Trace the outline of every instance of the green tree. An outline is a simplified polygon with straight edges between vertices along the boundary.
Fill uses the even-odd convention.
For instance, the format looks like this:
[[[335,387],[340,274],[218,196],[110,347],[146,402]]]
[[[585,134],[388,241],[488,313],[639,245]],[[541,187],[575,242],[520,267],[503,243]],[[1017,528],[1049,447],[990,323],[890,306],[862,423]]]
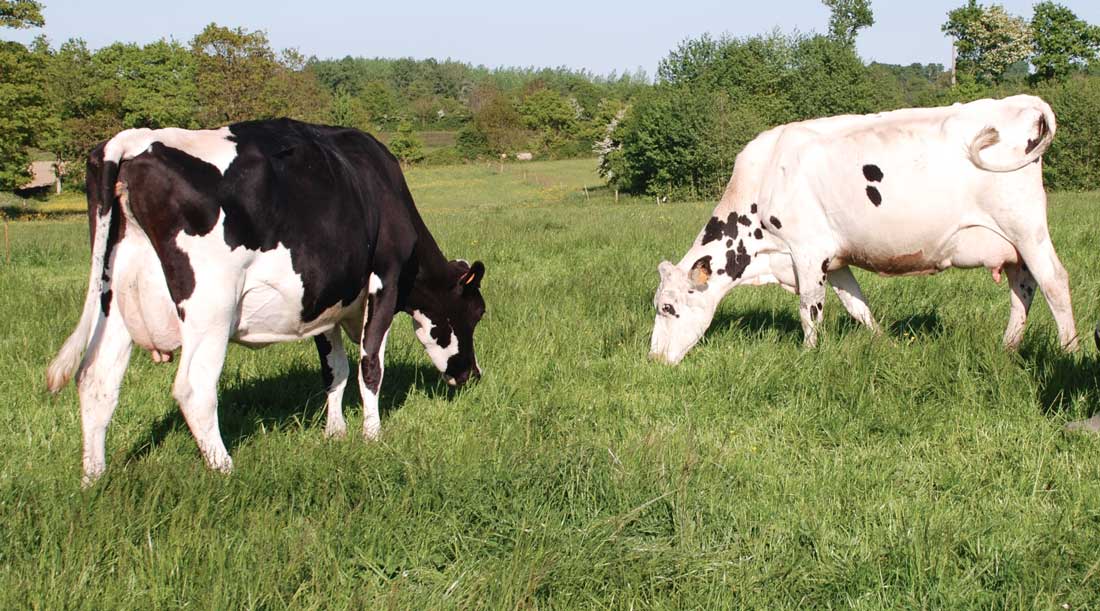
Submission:
[[[532,134],[526,130],[521,116],[512,100],[502,92],[490,85],[479,90],[477,106],[473,113],[472,121],[475,129],[483,135],[489,152],[496,154],[513,152],[527,146]]]
[[[30,159],[28,147],[44,145],[57,125],[50,111],[50,103],[47,93],[48,46],[42,38],[36,41],[34,51],[18,43],[0,40],[0,190],[12,190],[26,183],[30,176]],[[24,28],[44,25],[40,3],[24,0],[0,0],[0,27]]]
[[[872,81],[869,73],[852,46],[823,36],[812,36],[803,39],[797,43],[791,70],[786,77],[786,90],[797,119],[805,119],[842,114],[862,114],[873,110],[873,100]]]
[[[172,126],[189,128],[198,126],[195,120],[199,108],[198,93],[195,84],[195,72],[193,56],[179,42],[160,40],[142,47],[135,44],[114,43],[94,53],[95,72],[103,83],[112,85],[116,90],[121,121],[124,127],[140,127],[159,128]]]
[[[406,121],[401,123],[396,134],[388,143],[388,148],[403,164],[407,165],[422,160],[425,155],[423,144],[413,131],[413,125]]]
[[[1070,9],[1054,2],[1047,1],[1035,4],[1031,27],[1034,54],[1030,62],[1035,68],[1034,81],[1064,80],[1073,73],[1083,69],[1100,54],[1100,27],[1091,25],[1077,17]]]
[[[874,22],[874,16],[870,4],[870,0],[822,0],[822,3],[830,9],[831,13],[828,26],[829,37],[848,46],[853,46],[859,29],[872,26]]]
[[[1094,190],[1100,188],[1100,77],[1076,75],[1063,82],[1051,82],[1040,87],[1036,93],[1050,103],[1058,119],[1058,131],[1049,151],[1044,155],[1043,166],[1044,179],[1048,190]]]
[[[45,23],[42,13],[42,2],[31,0],[0,0],[0,27],[19,28],[42,27]]]
[[[28,147],[42,145],[54,126],[46,93],[45,60],[17,42],[0,41],[0,99],[0,190],[12,190],[26,183],[31,176],[29,167],[30,159]]]
[[[320,83],[315,73],[309,66],[305,58],[296,49],[286,49],[281,52],[271,78],[267,83],[260,95],[268,100],[267,107],[262,110],[265,117],[285,117],[314,123],[328,121],[332,113],[332,96]]]
[[[366,83],[363,88],[362,101],[370,119],[375,124],[381,126],[392,125],[397,116],[399,106],[395,92],[388,83],[378,80],[374,80]]]
[[[196,83],[203,105],[199,122],[210,127],[227,123],[273,116],[271,101],[261,94],[276,75],[279,65],[263,31],[248,32],[242,28],[231,29],[212,23],[191,40],[191,50],[195,60]]]
[[[537,134],[539,147],[548,151],[553,151],[567,142],[578,126],[579,108],[555,91],[546,88],[537,90],[525,97],[519,107],[519,112],[525,126]]]
[[[968,4],[948,12],[948,21],[943,24],[942,31],[954,38],[957,55],[956,71],[972,73],[980,82],[1000,82],[1009,67],[1029,57],[1031,50],[1031,32],[1024,18],[1011,15],[1000,5],[981,6],[976,0],[969,0]]]
[[[331,124],[359,129],[363,131],[371,131],[370,117],[366,107],[360,99],[345,91],[336,95],[333,99],[332,109],[329,119]]]
[[[470,159],[474,159],[489,153],[489,144],[488,139],[484,133],[477,129],[476,125],[471,122],[459,129],[456,138],[456,148],[458,152],[463,158]]]

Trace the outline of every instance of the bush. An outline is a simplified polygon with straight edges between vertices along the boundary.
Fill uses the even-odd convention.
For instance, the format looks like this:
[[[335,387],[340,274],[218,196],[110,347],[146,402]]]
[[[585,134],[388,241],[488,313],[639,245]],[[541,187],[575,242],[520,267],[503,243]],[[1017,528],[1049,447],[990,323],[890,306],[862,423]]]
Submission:
[[[456,137],[456,142],[455,146],[459,154],[466,159],[475,159],[490,154],[488,137],[473,123],[468,123],[459,130]]]
[[[466,159],[456,147],[443,147],[428,152],[423,158],[421,163],[425,165],[450,165],[463,163]]]
[[[1047,188],[1054,190],[1083,190],[1100,188],[1100,78],[1079,76],[1071,79],[1064,84],[1045,87],[1035,92],[1050,103],[1056,115],[1058,127],[1052,146],[1044,157],[1044,176]]]
[[[423,142],[413,133],[412,125],[407,122],[403,122],[399,127],[397,132],[394,136],[388,143],[388,147],[393,154],[404,164],[416,163],[425,157]]]
[[[744,145],[767,127],[769,121],[756,111],[752,99],[736,102],[723,93],[701,93],[690,86],[659,85],[648,95],[640,99],[632,112],[628,113],[611,138],[622,146],[605,157],[604,172],[611,175],[613,187],[629,192],[653,194],[670,194],[694,198],[711,196],[721,192],[729,178],[735,157]]]
[[[620,148],[604,156],[603,173],[612,177],[612,186],[627,192],[673,194],[694,198],[717,196],[728,182],[737,153],[762,130],[790,121],[844,113],[871,112],[877,103],[871,74],[851,48],[821,36],[772,36],[714,41],[707,37],[683,43],[658,69],[662,80],[646,95],[640,96],[611,138]]]
[[[1059,127],[1054,143],[1045,157],[1044,175],[1048,189],[1100,189],[1100,76],[1079,75],[1068,82],[1033,88],[1023,78],[992,85],[961,72],[956,85],[951,86],[941,66],[866,66],[851,47],[820,36],[773,36],[715,40],[708,37],[686,41],[661,62],[658,72],[660,82],[634,101],[630,110],[612,132],[610,142],[601,138],[595,145],[601,156],[600,171],[612,187],[628,192],[697,198],[719,196],[731,174],[736,154],[762,130],[788,122],[849,113],[859,114],[911,106],[937,106],[986,98],[999,98],[1027,92],[1046,98],[1057,115]]]

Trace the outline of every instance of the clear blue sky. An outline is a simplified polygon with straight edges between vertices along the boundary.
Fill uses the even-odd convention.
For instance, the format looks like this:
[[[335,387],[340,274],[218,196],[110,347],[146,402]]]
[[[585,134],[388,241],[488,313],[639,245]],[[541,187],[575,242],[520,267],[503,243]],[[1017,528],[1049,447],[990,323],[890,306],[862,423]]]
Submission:
[[[275,49],[295,47],[304,54],[327,58],[344,56],[446,58],[490,66],[564,66],[587,69],[598,74],[642,68],[652,77],[658,61],[682,40],[706,32],[739,36],[763,33],[778,28],[784,31],[825,31],[829,11],[817,0],[706,0],[638,1],[558,0],[545,1],[433,0],[322,0],[287,2],[252,0],[45,0],[46,28],[22,31],[0,30],[0,37],[27,42],[42,32],[56,45],[71,37],[83,38],[94,49],[116,41],[144,43],[168,36],[185,43],[211,21],[221,25],[266,30]],[[950,63],[950,42],[939,32],[948,10],[962,5],[966,0],[873,0],[876,24],[861,34],[857,43],[862,58],[891,63]],[[1063,4],[1091,23],[1100,24],[1100,0],[1063,0]],[[1031,18],[1033,0],[1005,0],[1001,2],[1012,13]]]

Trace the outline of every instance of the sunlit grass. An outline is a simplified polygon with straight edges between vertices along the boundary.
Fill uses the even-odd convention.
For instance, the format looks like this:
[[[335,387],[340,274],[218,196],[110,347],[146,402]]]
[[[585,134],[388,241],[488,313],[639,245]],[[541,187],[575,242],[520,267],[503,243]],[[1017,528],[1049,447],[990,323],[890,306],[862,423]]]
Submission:
[[[52,397],[43,391],[43,369],[78,317],[87,271],[87,230],[82,218],[10,223],[12,262],[0,268],[0,448],[0,608],[79,607],[544,608],[919,608],[1090,607],[1100,600],[1100,438],[1062,434],[1062,423],[1097,411],[1100,371],[1091,341],[1080,355],[1062,356],[1046,304],[1037,300],[1020,354],[1005,353],[998,344],[1009,312],[1007,289],[979,270],[897,280],[856,272],[886,335],[877,339],[847,320],[830,296],[822,346],[803,351],[794,297],[776,288],[742,289],[728,297],[703,343],[676,369],[646,362],[657,262],[680,257],[706,218],[712,203],[655,204],[601,190],[591,160],[413,169],[408,178],[428,223],[448,256],[485,260],[488,312],[476,335],[484,379],[450,395],[401,317],[391,336],[382,391],[383,440],[323,440],[323,397],[313,343],[303,342],[254,351],[232,346],[221,385],[221,429],[238,468],[229,478],[207,472],[169,393],[174,366],[157,366],[136,352],[108,438],[108,476],[92,491],[79,490],[80,426],[74,390]],[[1095,193],[1052,196],[1051,219],[1055,242],[1071,276],[1078,326],[1087,332],[1100,314]],[[353,428],[361,421],[353,384],[346,400]]]

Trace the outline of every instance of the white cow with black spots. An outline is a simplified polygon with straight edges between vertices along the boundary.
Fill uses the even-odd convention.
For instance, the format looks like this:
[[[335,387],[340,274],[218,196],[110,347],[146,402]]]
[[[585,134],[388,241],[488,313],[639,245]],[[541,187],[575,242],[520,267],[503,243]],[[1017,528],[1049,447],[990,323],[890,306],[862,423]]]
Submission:
[[[842,116],[789,124],[762,133],[738,155],[732,177],[712,217],[680,262],[659,264],[660,283],[654,298],[656,313],[650,358],[676,364],[702,338],[721,299],[735,286],[777,283],[799,296],[805,346],[814,347],[823,311],[826,283],[832,285],[842,304],[855,319],[877,331],[877,325],[848,266],[853,265],[885,275],[933,274],[952,267],[987,267],[999,283],[1003,271],[1009,281],[1011,310],[1003,342],[1010,350],[1019,344],[1036,285],[1042,290],[1057,322],[1060,344],[1069,351],[1078,347],[1066,274],[1049,237],[1040,159],[1053,139],[1057,123],[1050,107],[1038,97],[1021,95],[999,100],[989,99],[942,108],[908,109],[863,116]]]

